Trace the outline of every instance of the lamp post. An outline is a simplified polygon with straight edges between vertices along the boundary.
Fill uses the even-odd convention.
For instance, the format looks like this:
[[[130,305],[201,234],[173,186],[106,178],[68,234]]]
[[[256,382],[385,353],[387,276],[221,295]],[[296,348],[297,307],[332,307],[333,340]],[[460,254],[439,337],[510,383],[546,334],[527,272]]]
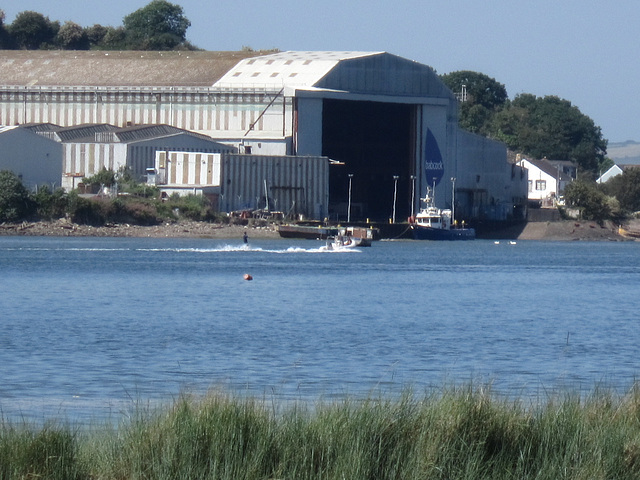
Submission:
[[[397,190],[398,177],[399,176],[395,175],[393,176],[394,180],[394,191],[393,206],[392,223],[394,223],[395,225],[396,219],[396,210]]]
[[[411,217],[415,216],[414,215],[415,194],[415,181],[416,177],[415,175],[411,175],[410,177],[412,182],[412,187],[411,206]]]
[[[348,174],[349,180],[348,201],[348,210],[347,223],[350,223],[351,219],[351,206],[352,186],[352,182],[353,174]]]
[[[456,178],[452,176],[451,180],[452,184],[452,200],[451,205],[452,221],[455,225],[455,186]]]

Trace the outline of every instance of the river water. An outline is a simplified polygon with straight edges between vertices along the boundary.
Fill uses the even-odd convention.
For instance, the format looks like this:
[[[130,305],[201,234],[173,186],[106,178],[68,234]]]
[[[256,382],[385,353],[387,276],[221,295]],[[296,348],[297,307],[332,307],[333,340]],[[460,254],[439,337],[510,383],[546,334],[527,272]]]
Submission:
[[[600,384],[622,392],[632,386],[640,369],[640,332],[638,314],[640,283],[640,242],[579,242],[503,241],[441,242],[381,241],[368,248],[326,253],[321,242],[298,240],[251,240],[247,246],[240,240],[98,238],[0,237],[0,414],[5,418],[70,418],[80,422],[117,417],[135,404],[168,401],[182,392],[202,393],[213,387],[243,395],[312,402],[345,396],[358,397],[437,388],[453,384],[491,384],[494,391],[507,396],[544,398],[553,392],[570,390],[591,391]],[[244,281],[244,273],[252,274],[254,281]]]

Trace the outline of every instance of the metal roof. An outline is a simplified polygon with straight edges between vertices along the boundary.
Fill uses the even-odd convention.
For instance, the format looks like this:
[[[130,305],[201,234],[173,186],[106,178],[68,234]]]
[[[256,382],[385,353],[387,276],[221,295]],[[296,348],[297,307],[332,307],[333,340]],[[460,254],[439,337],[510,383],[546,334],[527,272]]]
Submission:
[[[210,88],[221,90],[262,90],[276,92],[286,88],[297,90],[323,90],[382,95],[433,97],[453,98],[452,94],[429,66],[384,52],[332,51],[292,51],[267,54],[263,52],[217,52],[197,51],[181,52],[109,51],[0,51],[0,86],[10,89],[59,89],[63,92],[92,89],[169,89]]]
[[[114,87],[149,86],[211,86],[242,59],[261,56],[261,52],[233,52],[181,51],[156,52],[140,51],[54,51],[32,50],[0,50],[0,85],[13,86],[106,86]]]
[[[214,86],[219,87],[235,87],[246,88],[250,87],[267,88],[274,88],[287,86],[294,87],[311,87],[316,84],[341,61],[375,55],[385,52],[367,52],[305,51],[286,51],[242,60],[217,81]]]

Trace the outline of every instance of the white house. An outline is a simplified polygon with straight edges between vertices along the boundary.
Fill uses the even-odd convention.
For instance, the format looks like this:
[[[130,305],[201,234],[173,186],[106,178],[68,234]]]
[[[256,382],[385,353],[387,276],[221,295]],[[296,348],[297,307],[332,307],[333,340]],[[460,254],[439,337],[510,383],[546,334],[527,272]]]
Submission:
[[[561,170],[558,166],[554,166],[546,159],[537,160],[531,159],[522,159],[517,163],[528,170],[528,201],[538,203],[542,206],[550,207],[555,205],[555,201],[557,197],[562,195],[567,184],[571,182],[572,178]]]
[[[618,165],[614,165],[610,168],[595,181],[598,183],[606,183],[609,179],[614,177],[623,173],[623,169],[619,166]]]

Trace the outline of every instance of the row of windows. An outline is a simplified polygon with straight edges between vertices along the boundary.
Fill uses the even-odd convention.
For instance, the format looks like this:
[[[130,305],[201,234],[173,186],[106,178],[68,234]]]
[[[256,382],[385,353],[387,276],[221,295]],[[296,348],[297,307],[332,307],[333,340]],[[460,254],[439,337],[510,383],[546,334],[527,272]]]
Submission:
[[[535,183],[535,190],[538,191],[545,191],[546,189],[546,180],[536,180]],[[533,181],[529,179],[528,184],[528,191],[531,192],[533,191]]]

